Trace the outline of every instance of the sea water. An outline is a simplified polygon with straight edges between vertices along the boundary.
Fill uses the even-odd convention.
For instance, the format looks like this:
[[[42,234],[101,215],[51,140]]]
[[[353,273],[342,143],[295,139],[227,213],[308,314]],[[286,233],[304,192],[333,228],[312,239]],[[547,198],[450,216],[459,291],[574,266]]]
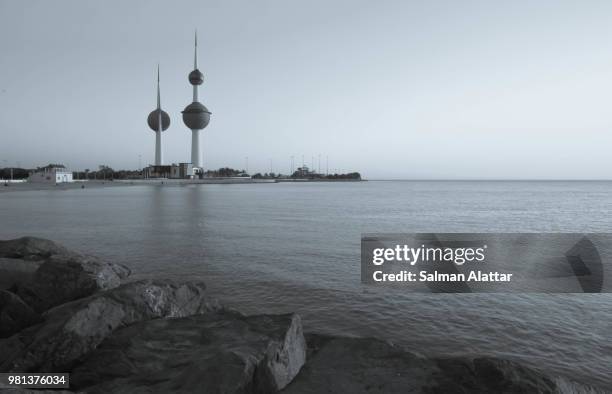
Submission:
[[[517,360],[546,372],[605,387],[612,387],[612,295],[606,294],[416,294],[396,288],[366,286],[360,283],[360,237],[362,233],[432,232],[612,232],[612,182],[462,182],[372,181],[355,183],[295,183],[224,185],[151,185],[0,193],[0,239],[31,235],[53,239],[69,247],[131,266],[135,278],[158,277],[205,281],[213,294],[229,305],[248,313],[299,312],[306,330],[335,334],[372,336],[388,340],[425,355],[487,355]]]

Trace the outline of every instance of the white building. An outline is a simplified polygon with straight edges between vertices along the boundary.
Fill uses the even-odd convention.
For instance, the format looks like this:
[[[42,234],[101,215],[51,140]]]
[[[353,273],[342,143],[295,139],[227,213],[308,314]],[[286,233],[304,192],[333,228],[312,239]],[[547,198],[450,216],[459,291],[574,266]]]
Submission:
[[[62,183],[73,182],[73,176],[72,172],[66,169],[64,165],[58,164],[50,164],[47,166],[39,168],[33,172],[29,176],[28,181],[34,183],[49,183],[53,184]]]

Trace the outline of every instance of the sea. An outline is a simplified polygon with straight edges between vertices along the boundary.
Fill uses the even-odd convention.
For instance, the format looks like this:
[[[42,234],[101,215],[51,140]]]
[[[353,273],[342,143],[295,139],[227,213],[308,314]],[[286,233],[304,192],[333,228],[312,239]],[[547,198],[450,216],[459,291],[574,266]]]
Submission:
[[[52,239],[74,249],[130,266],[134,278],[172,278],[182,280],[202,280],[224,304],[249,314],[296,312],[301,316],[305,331],[353,336],[368,336],[387,340],[425,356],[491,356],[515,360],[545,372],[603,388],[612,388],[612,294],[428,294],[362,284],[360,280],[360,240],[363,233],[462,232],[612,232],[612,182],[598,181],[371,181],[363,182],[321,182],[261,184],[164,184],[58,190],[17,191],[0,194],[0,239],[30,235]]]

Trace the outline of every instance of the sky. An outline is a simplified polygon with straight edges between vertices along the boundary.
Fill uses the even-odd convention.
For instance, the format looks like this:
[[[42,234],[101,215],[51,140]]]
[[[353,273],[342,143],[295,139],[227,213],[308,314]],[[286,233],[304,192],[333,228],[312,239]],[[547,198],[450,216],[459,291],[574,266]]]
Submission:
[[[358,171],[368,179],[612,179],[612,1],[380,1],[260,0],[176,1],[0,0],[0,166],[31,167],[60,162],[75,170],[107,165],[117,169],[134,169],[153,162],[155,137],[145,120],[156,105],[156,66],[160,63],[162,107],[171,117],[171,126],[163,135],[165,162],[190,161],[191,132],[182,123],[181,110],[192,101],[187,75],[193,69],[193,35],[196,28],[199,36],[199,67],[206,77],[199,98],[213,114],[201,138],[205,168],[245,168],[248,156],[249,172],[289,172],[293,155],[296,165],[321,161],[321,169],[340,172]]]

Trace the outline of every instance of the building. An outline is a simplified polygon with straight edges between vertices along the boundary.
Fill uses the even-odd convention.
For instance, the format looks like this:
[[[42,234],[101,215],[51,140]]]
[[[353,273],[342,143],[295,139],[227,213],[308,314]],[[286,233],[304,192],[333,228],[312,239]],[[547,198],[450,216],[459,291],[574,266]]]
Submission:
[[[307,165],[303,165],[302,167],[298,167],[297,171],[293,174],[294,178],[295,176],[302,177],[307,177],[317,175],[315,171],[311,171]]]
[[[34,171],[30,173],[28,181],[34,183],[47,183],[52,184],[73,182],[73,176],[72,172],[66,169],[64,165],[58,164],[50,164],[47,166],[38,168]]]
[[[143,177],[147,178],[180,179],[189,179],[193,177],[193,168],[191,163],[180,163],[176,164],[174,163],[170,165],[155,165],[149,166],[143,169]]]
[[[170,178],[175,179],[185,179],[193,177],[193,167],[191,163],[179,163],[177,164],[172,164],[171,169]]]
[[[188,78],[190,83],[193,87],[193,102],[186,107],[182,112],[183,122],[192,132],[192,138],[191,161],[193,167],[194,175],[202,176],[203,172],[203,166],[200,142],[200,131],[204,129],[209,123],[211,113],[203,104],[199,102],[198,93],[198,86],[204,82],[204,75],[198,70],[197,49],[197,31],[195,35],[194,58],[194,70],[189,74]]]
[[[147,179],[150,178],[170,178],[171,166],[167,165],[150,165],[150,166],[143,168],[143,178]]]

